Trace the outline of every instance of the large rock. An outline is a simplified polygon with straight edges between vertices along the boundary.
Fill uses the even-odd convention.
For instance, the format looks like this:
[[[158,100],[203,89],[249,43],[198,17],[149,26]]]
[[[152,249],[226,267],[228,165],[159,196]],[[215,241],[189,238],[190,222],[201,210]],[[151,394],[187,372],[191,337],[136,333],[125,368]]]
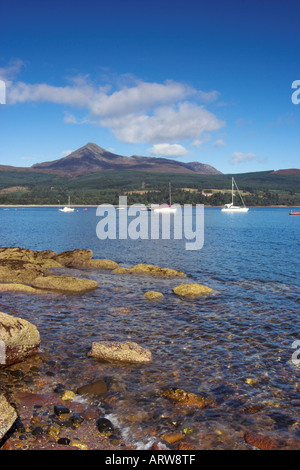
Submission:
[[[68,267],[84,267],[86,263],[88,263],[92,258],[93,254],[91,250],[83,249],[74,249],[74,250],[62,252],[55,257],[55,260],[62,265]]]
[[[30,284],[32,280],[39,276],[43,274],[44,271],[41,266],[31,263],[27,261],[16,259],[0,259],[0,282],[6,282],[21,283]]]
[[[40,344],[40,336],[36,327],[28,321],[0,312],[0,355],[1,361],[0,368],[9,365],[22,361],[29,356],[37,352]]]
[[[18,417],[16,412],[14,408],[9,404],[4,395],[0,393],[0,440],[2,439],[4,435],[8,432],[13,425],[17,418]]]
[[[183,284],[173,288],[173,292],[177,295],[183,297],[191,297],[191,298],[199,296],[207,295],[213,292],[214,291],[210,288],[206,286],[199,284]]]
[[[92,342],[92,348],[88,355],[102,360],[111,361],[127,362],[136,363],[148,363],[152,361],[152,356],[150,350],[142,348],[137,344],[133,342],[104,341],[103,341],[101,342]]]
[[[70,293],[83,293],[95,289],[98,285],[96,281],[92,280],[78,278],[66,276],[42,276],[37,278],[32,282],[32,286],[41,289],[45,289],[49,291],[56,291]]]
[[[0,292],[16,292],[34,294],[38,294],[43,293],[43,291],[24,284],[12,283],[9,283],[5,284],[0,284]]]
[[[119,267],[118,263],[108,259],[93,259],[89,260],[84,263],[84,267],[88,268],[101,269],[113,270]]]
[[[57,253],[53,251],[48,250],[40,251],[35,251],[28,249],[15,247],[9,248],[0,248],[0,260],[17,260],[36,265],[43,269],[61,267],[62,265],[54,259],[57,255]]]
[[[186,277],[186,275],[182,272],[181,271],[168,268],[164,268],[157,266],[149,264],[138,264],[127,270],[129,273],[138,274],[144,274],[156,276],[160,277],[164,277],[168,278],[173,277]]]

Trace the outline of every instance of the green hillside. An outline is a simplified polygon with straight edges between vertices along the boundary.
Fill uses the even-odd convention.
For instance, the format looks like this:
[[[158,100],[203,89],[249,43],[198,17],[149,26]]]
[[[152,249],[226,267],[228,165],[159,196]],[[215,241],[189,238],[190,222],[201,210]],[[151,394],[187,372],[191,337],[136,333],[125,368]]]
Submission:
[[[231,177],[234,176],[243,195],[247,205],[269,205],[277,204],[296,205],[300,204],[300,176],[296,173],[288,175],[274,173],[270,171],[248,173],[219,175],[182,174],[154,173],[122,170],[124,171],[102,171],[76,177],[71,177],[35,172],[0,172],[0,204],[58,204],[58,200],[64,205],[70,195],[73,204],[88,204],[97,205],[103,203],[118,204],[119,195],[128,195],[128,203],[143,203],[147,204],[167,202],[169,181],[172,185],[172,201],[180,204],[187,203],[202,203],[212,205],[222,205],[230,200]],[[208,190],[212,195],[207,197],[201,193]]]

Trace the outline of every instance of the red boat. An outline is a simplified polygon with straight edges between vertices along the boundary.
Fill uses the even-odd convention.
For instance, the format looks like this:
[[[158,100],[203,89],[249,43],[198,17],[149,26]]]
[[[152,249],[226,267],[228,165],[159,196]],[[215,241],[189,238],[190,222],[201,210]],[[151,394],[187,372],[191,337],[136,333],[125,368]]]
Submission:
[[[300,215],[300,212],[295,212],[291,211],[290,210],[289,215]]]

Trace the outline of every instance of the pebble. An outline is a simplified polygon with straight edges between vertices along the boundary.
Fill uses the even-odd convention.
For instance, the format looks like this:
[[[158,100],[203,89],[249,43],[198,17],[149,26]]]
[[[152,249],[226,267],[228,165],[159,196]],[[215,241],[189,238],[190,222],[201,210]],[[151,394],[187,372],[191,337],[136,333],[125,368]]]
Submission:
[[[69,390],[65,390],[62,395],[61,398],[64,401],[68,401],[73,400],[76,396],[77,395],[73,392]]]
[[[71,441],[70,440],[70,439],[62,437],[63,438],[58,439],[57,443],[60,445],[69,445]]]
[[[87,444],[77,440],[71,440],[69,444],[70,446],[79,448],[81,450],[88,450],[88,446]]]
[[[56,437],[60,434],[61,428],[58,424],[54,423],[50,425],[47,430],[47,434],[52,437]]]
[[[76,427],[80,426],[84,421],[84,417],[81,415],[77,413],[74,413],[70,418],[70,422]]]
[[[105,434],[111,434],[114,430],[113,424],[106,418],[99,418],[97,422],[97,427],[100,433]]]
[[[63,414],[69,414],[70,412],[69,408],[68,408],[64,406],[59,405],[55,405],[54,408],[54,412],[56,416],[59,416]]]

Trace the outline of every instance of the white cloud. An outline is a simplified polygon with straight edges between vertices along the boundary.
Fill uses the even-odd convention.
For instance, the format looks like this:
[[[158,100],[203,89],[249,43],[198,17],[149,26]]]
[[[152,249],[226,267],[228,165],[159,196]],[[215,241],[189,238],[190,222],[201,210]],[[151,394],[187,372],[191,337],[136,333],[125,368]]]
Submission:
[[[184,156],[188,154],[189,153],[187,149],[181,145],[177,144],[169,144],[165,143],[163,144],[155,144],[152,148],[148,150],[152,155],[163,156],[172,157],[174,158]]]
[[[74,151],[72,150],[65,150],[61,152],[60,156],[64,157],[69,155]]]
[[[253,153],[234,152],[231,157],[231,163],[236,164],[255,159],[258,159],[257,155]]]
[[[214,147],[221,147],[226,145],[225,141],[223,139],[219,139],[215,141],[212,145]]]
[[[167,105],[189,97],[195,95],[196,91],[191,87],[167,80],[164,84],[155,83],[139,82],[136,86],[130,87],[125,87],[109,95],[102,92],[95,94],[95,100],[91,103],[90,108],[91,112],[96,116],[103,116],[106,118],[111,118],[149,111],[157,106]]]
[[[9,81],[15,77],[20,71],[25,64],[22,60],[18,59],[14,59],[9,61],[8,65],[5,67],[0,68],[0,78],[4,80]]]
[[[100,121],[102,126],[110,128],[117,138],[123,142],[132,143],[158,143],[165,142],[172,143],[181,140],[195,139],[204,132],[210,132],[218,130],[225,125],[224,121],[219,120],[215,115],[201,106],[187,102],[183,102],[175,106],[169,106],[157,107],[152,115],[144,114],[133,114],[112,119],[105,119]]]
[[[20,81],[16,82],[11,82],[7,88],[7,104],[11,104],[34,102],[49,102],[83,110],[88,114],[85,118],[79,118],[70,113],[65,114],[64,121],[70,124],[94,124],[107,128],[120,140],[127,143],[147,143],[152,145],[166,143],[170,145],[182,140],[202,141],[203,134],[216,131],[225,126],[225,122],[221,120],[204,106],[217,99],[220,94],[216,91],[205,92],[201,90],[197,90],[189,85],[169,80],[162,83],[151,83],[131,78],[131,85],[128,80],[120,82],[120,88],[114,91],[106,84],[98,86],[92,83],[88,75],[81,75],[73,78],[68,77],[68,85],[62,86],[54,86],[46,83],[28,84]]]

